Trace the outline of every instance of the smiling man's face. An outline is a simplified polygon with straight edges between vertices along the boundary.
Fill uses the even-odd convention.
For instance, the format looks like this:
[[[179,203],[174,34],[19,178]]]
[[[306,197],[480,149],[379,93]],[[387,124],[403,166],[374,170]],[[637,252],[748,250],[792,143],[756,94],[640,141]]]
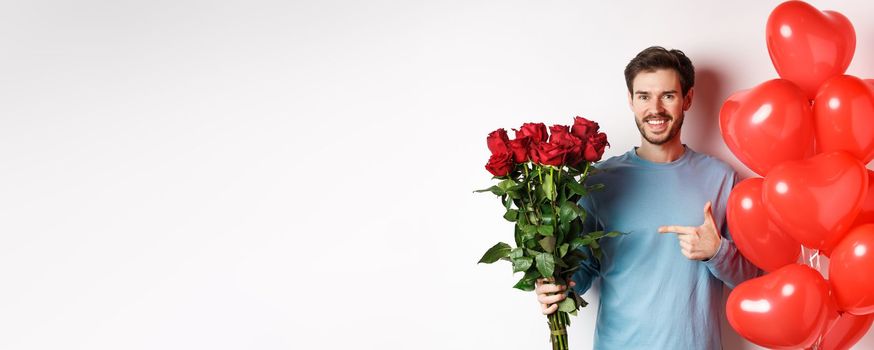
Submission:
[[[693,93],[691,89],[683,97],[679,75],[674,69],[658,69],[654,71],[644,71],[637,74],[632,83],[632,91],[629,95],[629,103],[635,117],[635,121],[643,139],[647,142],[654,145],[661,145],[670,141],[679,135],[683,123],[684,113],[690,107]]]

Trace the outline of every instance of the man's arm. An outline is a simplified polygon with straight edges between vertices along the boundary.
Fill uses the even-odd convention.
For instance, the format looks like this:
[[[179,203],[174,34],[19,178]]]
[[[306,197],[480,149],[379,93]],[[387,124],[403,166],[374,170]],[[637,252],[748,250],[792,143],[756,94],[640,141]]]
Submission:
[[[741,254],[732,240],[727,228],[727,223],[724,222],[722,226],[722,238],[718,249],[715,255],[708,260],[703,261],[713,275],[725,283],[728,287],[732,289],[737,285],[745,281],[762,275],[764,272],[754,265]]]
[[[599,277],[600,273],[600,265],[598,260],[591,254],[591,250],[587,247],[582,247],[581,250],[586,254],[587,258],[580,263],[580,267],[574,274],[569,284],[579,295],[583,295],[591,286],[595,278]],[[557,311],[558,303],[566,298],[567,294],[567,286],[554,285],[552,279],[541,279],[536,282],[535,289],[535,293],[541,305],[541,311],[545,314],[550,314]],[[591,232],[600,227],[593,210],[593,206],[589,197],[585,197],[577,203],[588,213],[583,224],[583,232]]]

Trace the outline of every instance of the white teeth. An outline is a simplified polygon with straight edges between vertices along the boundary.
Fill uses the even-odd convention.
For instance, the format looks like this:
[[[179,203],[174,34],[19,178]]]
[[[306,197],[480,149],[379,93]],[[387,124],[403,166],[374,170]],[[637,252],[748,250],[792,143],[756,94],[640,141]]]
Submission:
[[[666,122],[665,120],[650,120],[646,123],[653,125],[660,125]]]

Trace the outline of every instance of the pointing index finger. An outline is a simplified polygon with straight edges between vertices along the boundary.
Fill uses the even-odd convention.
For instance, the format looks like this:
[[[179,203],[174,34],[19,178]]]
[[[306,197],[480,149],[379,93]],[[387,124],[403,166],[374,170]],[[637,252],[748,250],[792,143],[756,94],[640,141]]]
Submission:
[[[658,229],[658,233],[669,233],[686,234],[693,235],[697,233],[694,227],[684,226],[676,226],[670,225],[672,226],[663,226]]]

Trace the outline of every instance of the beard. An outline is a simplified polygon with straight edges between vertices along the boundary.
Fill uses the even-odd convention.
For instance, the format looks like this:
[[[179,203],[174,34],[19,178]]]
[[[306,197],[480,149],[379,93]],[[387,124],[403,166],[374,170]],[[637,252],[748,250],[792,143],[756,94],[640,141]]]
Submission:
[[[671,122],[675,120],[673,116],[667,113],[664,113],[649,115],[643,118],[642,121],[635,118],[638,129],[644,139],[651,144],[656,145],[662,145],[672,140],[679,135],[684,119],[684,114],[682,112],[667,132],[659,135],[648,134],[645,128],[646,121],[655,118],[664,118],[668,120],[665,122]]]

